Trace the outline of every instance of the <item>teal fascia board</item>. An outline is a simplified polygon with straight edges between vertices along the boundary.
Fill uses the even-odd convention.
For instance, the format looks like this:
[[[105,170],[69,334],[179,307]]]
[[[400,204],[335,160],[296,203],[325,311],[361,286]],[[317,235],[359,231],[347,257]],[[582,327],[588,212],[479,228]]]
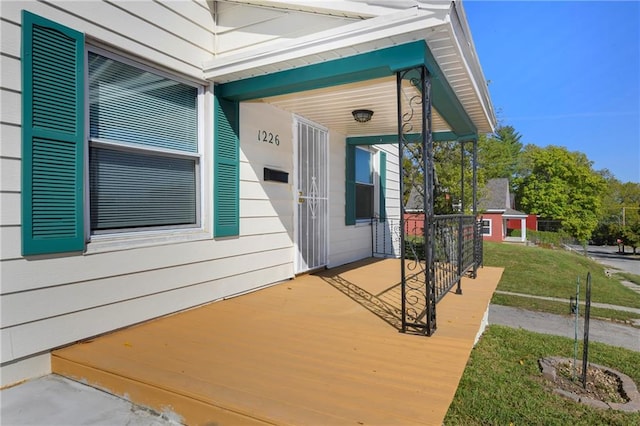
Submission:
[[[305,91],[391,76],[399,71],[425,65],[431,76],[431,84],[432,104],[456,134],[475,134],[477,130],[456,96],[426,44],[423,40],[409,43],[352,56],[300,67],[222,84],[217,87],[217,92],[220,97],[236,101],[244,101]]]
[[[367,136],[349,137],[345,140],[347,145],[358,145],[362,146],[366,145],[368,146],[372,145],[391,144],[397,144],[399,141],[397,134],[392,134],[390,135],[377,135]]]
[[[424,64],[426,45],[424,41],[414,42],[347,57],[250,78],[238,81],[222,84],[217,89],[219,96],[232,100],[243,101],[327,87],[390,76],[399,70]]]
[[[391,134],[389,135],[376,135],[366,136],[348,137],[346,140],[347,145],[367,145],[396,144],[399,142],[397,134]],[[433,142],[454,141],[465,141],[477,139],[477,134],[471,134],[460,136],[453,132],[449,131],[437,132],[432,133]],[[405,135],[410,139],[414,140],[421,135],[417,133],[413,133]]]
[[[475,133],[471,133],[473,134],[470,134],[459,136],[457,140],[461,142],[464,142],[476,140],[478,139],[478,135]]]

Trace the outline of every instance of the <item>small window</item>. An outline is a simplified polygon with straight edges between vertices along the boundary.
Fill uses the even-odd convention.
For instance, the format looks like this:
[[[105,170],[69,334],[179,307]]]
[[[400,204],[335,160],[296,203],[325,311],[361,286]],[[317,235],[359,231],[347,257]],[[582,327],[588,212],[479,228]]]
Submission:
[[[374,191],[375,187],[374,182],[373,155],[371,151],[360,148],[356,148],[355,153],[356,209],[356,220],[367,219],[371,219],[374,215]]]
[[[491,220],[489,219],[483,219],[482,222],[482,235],[492,236],[491,235]]]
[[[128,230],[192,227],[199,225],[199,170],[200,158],[198,140],[198,102],[199,88],[112,58],[89,51],[88,58],[89,96],[89,176],[90,222],[92,234]]]

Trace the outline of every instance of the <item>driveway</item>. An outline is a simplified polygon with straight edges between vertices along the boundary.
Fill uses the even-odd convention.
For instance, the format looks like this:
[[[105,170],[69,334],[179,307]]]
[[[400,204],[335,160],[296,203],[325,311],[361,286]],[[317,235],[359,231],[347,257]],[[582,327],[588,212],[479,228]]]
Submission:
[[[587,249],[588,256],[606,266],[630,273],[640,275],[640,255],[632,255],[632,249],[627,248],[625,254],[619,253],[617,246],[601,246],[589,245]],[[580,253],[584,253],[583,247],[578,245],[568,245],[572,250],[576,250]]]

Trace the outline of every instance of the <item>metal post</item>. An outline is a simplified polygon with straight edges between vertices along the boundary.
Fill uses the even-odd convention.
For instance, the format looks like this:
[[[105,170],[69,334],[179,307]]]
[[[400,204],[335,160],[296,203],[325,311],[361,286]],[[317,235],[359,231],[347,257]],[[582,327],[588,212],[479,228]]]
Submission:
[[[456,294],[462,295],[461,285],[463,265],[463,221],[462,216],[464,215],[465,207],[465,202],[464,179],[465,175],[464,170],[465,160],[464,141],[460,141],[460,163],[461,167],[460,182],[460,213],[458,228],[458,248],[457,246],[458,253],[457,266],[458,270],[457,275],[458,276],[457,283]]]
[[[396,76],[397,84],[396,88],[397,94],[397,114],[398,136],[399,180],[400,208],[400,248],[401,270],[401,301],[402,323],[401,332],[407,332],[406,287],[405,250],[405,220],[404,191],[404,141],[402,117],[402,73],[397,71]]]
[[[463,215],[458,215],[458,244],[457,251],[458,249],[457,266],[458,269],[457,274],[457,287],[455,293],[461,296],[462,292],[461,285],[463,266]]]
[[[575,380],[575,376],[577,371],[577,361],[578,339],[578,333],[579,311],[579,302],[580,282],[580,278],[578,275],[577,279],[576,288],[575,301],[573,305],[571,305],[571,312],[575,314],[574,323],[574,361],[572,369],[572,380]]]
[[[472,213],[475,218],[477,214],[477,149],[477,139],[473,139],[473,156],[472,179]]]
[[[405,152],[415,167],[421,167],[424,172],[421,183],[423,195],[423,247],[424,259],[419,259],[413,240],[405,240],[405,212],[404,199],[401,203],[401,259],[402,331],[419,333],[431,336],[436,328],[436,299],[434,266],[435,239],[434,202],[433,198],[434,184],[432,124],[431,109],[431,86],[427,69],[423,66],[397,72],[398,133],[400,145],[399,157],[401,174],[400,179],[400,196],[403,197],[405,191],[404,186],[403,160]],[[403,112],[402,80],[409,78],[411,85],[419,91],[407,101],[408,110]],[[409,269],[412,264],[407,264],[407,245],[415,259],[410,260],[415,263],[414,267],[421,266],[415,273],[408,273],[405,268]],[[413,128],[419,107],[422,110],[419,133]],[[409,134],[419,134],[419,139],[410,139]]]
[[[472,215],[476,221],[477,219],[477,149],[477,139],[473,139],[472,170]],[[479,261],[480,254],[478,252],[478,247],[482,242],[482,232],[474,232],[474,254],[473,277],[475,278],[477,275],[477,271],[480,265],[481,261]],[[476,241],[477,238],[480,241]]]
[[[586,287],[585,308],[584,330],[583,347],[582,374],[582,383],[584,388],[586,389],[587,381],[588,355],[589,341],[589,325],[590,319],[591,297],[591,273],[588,271]]]
[[[426,68],[423,64],[420,69],[421,73],[422,97],[422,130],[424,177],[424,185],[425,190],[424,203],[426,224],[425,225],[425,271],[426,295],[427,335],[431,336],[437,328],[436,319],[435,269],[435,244],[434,193],[434,169],[433,158],[431,82]]]
[[[464,141],[460,141],[461,161],[461,171],[460,180],[461,184],[460,205],[460,214],[464,215],[465,209],[465,198],[464,181],[465,175],[464,171],[465,159],[464,145]]]

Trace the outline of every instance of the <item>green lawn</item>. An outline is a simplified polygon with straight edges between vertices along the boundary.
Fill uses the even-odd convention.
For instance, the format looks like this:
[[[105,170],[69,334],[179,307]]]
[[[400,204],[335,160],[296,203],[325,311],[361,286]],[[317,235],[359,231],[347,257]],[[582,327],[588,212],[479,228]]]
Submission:
[[[640,424],[640,413],[626,413],[610,410],[600,410],[567,400],[550,392],[539,370],[537,359],[547,356],[562,356],[571,358],[573,354],[573,339],[539,334],[523,330],[491,325],[472,352],[453,401],[443,424],[450,425],[622,425]],[[608,366],[630,376],[636,383],[640,383],[640,353],[593,342],[590,345],[590,362]]]
[[[603,266],[579,254],[559,249],[553,249],[501,243],[484,242],[484,265],[503,267],[504,272],[497,289],[511,292],[568,299],[575,294],[576,280],[580,277],[581,287],[580,299],[584,301],[587,272],[591,272],[592,278],[592,301],[597,302],[629,307],[640,308],[640,295],[620,284],[619,279],[605,276]]]

